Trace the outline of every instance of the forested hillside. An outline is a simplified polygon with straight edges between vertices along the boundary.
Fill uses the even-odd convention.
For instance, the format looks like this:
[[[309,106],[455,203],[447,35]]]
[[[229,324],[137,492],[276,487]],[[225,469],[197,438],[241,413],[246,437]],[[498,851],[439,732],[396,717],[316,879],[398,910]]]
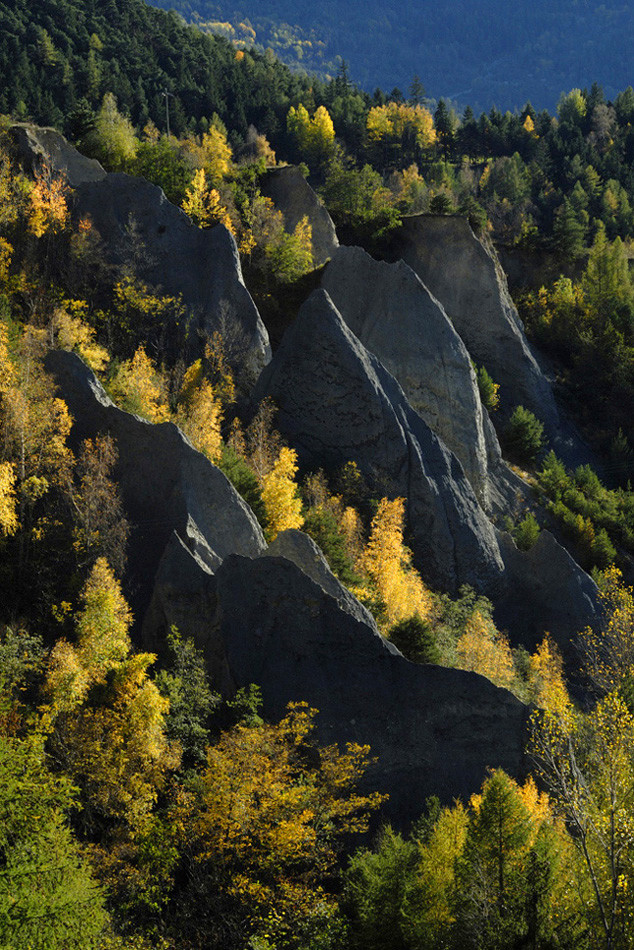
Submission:
[[[205,34],[138,0],[18,0],[0,4],[0,948],[19,950],[630,950],[634,939],[634,363],[634,91],[614,71],[605,87],[569,82],[551,113],[522,102],[516,111],[456,112],[442,96],[432,109],[419,82],[399,93],[363,92],[342,67],[330,81],[293,73],[271,55]],[[411,9],[396,29],[389,8],[369,35],[407,34],[425,15],[428,35],[456,35],[474,8]],[[498,10],[507,52],[520,34],[534,57],[544,34]],[[334,3],[314,8],[313,48],[292,29],[308,59],[338,12]],[[468,59],[457,45],[448,59],[454,93]],[[491,20],[471,32],[495,63]],[[245,37],[273,28],[262,11],[240,30]],[[618,50],[610,7],[601,7],[606,39]],[[558,7],[539,7],[542,32],[552,24]],[[219,3],[200,16],[229,16]],[[497,252],[509,262],[510,290]],[[575,24],[591,11],[579,1]]]
[[[611,97],[631,82],[631,51],[628,40],[634,27],[632,5],[613,2],[601,5],[587,0],[515,4],[510,16],[508,5],[498,0],[438,4],[405,0],[388,5],[374,1],[357,9],[336,0],[327,3],[253,2],[222,0],[151,0],[154,6],[177,10],[184,18],[243,43],[256,43],[261,49],[272,48],[285,62],[306,70],[333,75],[343,59],[348,63],[352,77],[365,89],[398,87],[405,93],[414,76],[419,76],[432,98],[447,97],[480,110],[521,108],[528,98],[539,108],[553,108],[562,90],[599,81]]]

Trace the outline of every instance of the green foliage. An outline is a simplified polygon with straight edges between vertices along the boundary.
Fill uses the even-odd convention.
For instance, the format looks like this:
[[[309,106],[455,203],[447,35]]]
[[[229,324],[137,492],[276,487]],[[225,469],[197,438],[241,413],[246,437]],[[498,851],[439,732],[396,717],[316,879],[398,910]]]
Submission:
[[[36,738],[22,740],[0,736],[0,944],[8,950],[89,950],[100,945],[100,935],[107,921],[103,906],[103,897],[68,826],[67,813],[73,802],[69,783],[65,778],[53,776],[46,767],[41,741]]]
[[[109,171],[123,171],[134,159],[138,145],[132,124],[118,111],[116,99],[112,93],[108,93],[104,96],[101,108],[96,115],[92,129],[83,140],[83,147],[90,156],[99,160]]]
[[[350,861],[345,880],[344,907],[348,912],[350,923],[349,947],[353,950],[407,950],[411,945],[403,932],[404,919],[402,909],[417,863],[417,849],[415,843],[405,840],[388,825],[381,833],[374,850],[358,850]]]
[[[511,457],[520,462],[527,463],[533,462],[544,446],[543,425],[532,412],[520,405],[515,408],[505,429],[503,440],[505,446]]]
[[[536,542],[540,533],[540,527],[534,515],[530,511],[517,525],[512,532],[513,537],[519,549],[526,551],[530,549]]]
[[[175,146],[175,141],[164,136],[155,141],[143,141],[138,144],[134,158],[128,161],[126,169],[129,174],[143,177],[162,188],[169,200],[173,203],[180,206],[190,183],[192,175],[191,167],[184,160]]]
[[[255,515],[263,530],[268,529],[268,522],[260,485],[256,476],[245,460],[240,457],[229,445],[223,445],[221,458],[219,462],[219,467],[231,482],[235,488],[249,506]]]
[[[315,507],[309,510],[305,516],[303,530],[310,535],[321,549],[333,573],[347,586],[360,584],[360,579],[349,557],[346,549],[345,540],[340,527],[332,513],[326,510]]]
[[[416,823],[413,840],[406,840],[388,827],[379,837],[374,849],[358,851],[351,861],[346,877],[343,904],[349,923],[348,945],[356,950],[507,950],[511,947],[590,947],[581,917],[582,903],[577,892],[577,867],[569,836],[555,821],[547,800],[539,795],[530,779],[522,788],[500,769],[485,779],[480,793],[472,797],[467,810],[459,801],[448,809],[433,801],[425,823]]]
[[[446,192],[441,192],[431,198],[429,209],[432,214],[443,215],[453,214],[455,210],[452,200]]]
[[[18,701],[25,693],[29,692],[33,684],[42,674],[45,653],[42,638],[31,634],[24,630],[17,630],[7,627],[0,632],[0,693],[13,702]]]
[[[615,562],[618,555],[613,541],[618,541],[630,551],[634,551],[634,507],[631,493],[622,490],[614,491],[607,489],[590,466],[580,466],[573,472],[569,472],[553,452],[549,452],[537,474],[538,486],[548,500],[548,508],[558,521],[564,534],[575,547],[576,555],[586,568],[596,567],[602,569]]]
[[[186,769],[200,766],[206,761],[206,749],[209,739],[209,719],[220,700],[210,689],[203,653],[197,649],[192,640],[183,640],[174,626],[167,640],[170,656],[167,668],[160,670],[155,679],[156,686],[161,694],[169,700],[169,710],[165,718],[165,735],[168,740],[178,742],[182,752],[182,767]]]
[[[418,663],[440,663],[440,654],[430,624],[422,620],[416,615],[393,625],[387,632],[387,637],[403,654],[406,658]]]
[[[495,383],[484,366],[476,368],[476,375],[480,396],[482,403],[489,412],[495,411],[499,406],[499,384]]]
[[[364,241],[372,245],[398,226],[400,219],[397,209],[393,204],[391,194],[383,185],[382,177],[367,163],[361,170],[344,168],[342,164],[334,162],[331,167],[322,190],[322,195],[335,223],[349,228],[359,241]]]

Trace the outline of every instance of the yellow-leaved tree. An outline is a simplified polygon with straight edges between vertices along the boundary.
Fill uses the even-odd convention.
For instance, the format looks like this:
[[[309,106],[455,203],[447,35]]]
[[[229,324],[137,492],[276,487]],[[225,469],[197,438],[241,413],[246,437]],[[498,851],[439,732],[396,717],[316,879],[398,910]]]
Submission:
[[[219,460],[222,448],[221,428],[222,416],[222,407],[208,379],[202,377],[202,363],[198,359],[187,371],[179,399],[179,406],[176,414],[175,421],[197,450],[205,454],[214,463]],[[200,367],[200,380],[197,385],[192,385],[193,378],[198,375],[198,367]]]
[[[208,131],[204,133],[199,140],[190,135],[181,145],[182,152],[187,161],[197,169],[204,169],[206,175],[214,185],[219,185],[231,170],[232,162],[232,151],[227,141],[226,131],[212,124]]]
[[[147,674],[156,657],[152,654],[133,653],[129,633],[132,616],[119,584],[104,558],[95,563],[82,592],[82,606],[75,619],[77,637],[75,645],[63,639],[57,642],[50,656],[46,687],[50,702],[48,709],[52,732],[52,747],[65,772],[79,789],[82,806],[81,820],[86,831],[123,825],[130,834],[141,833],[147,828],[153,807],[167,771],[178,764],[178,752],[165,740],[165,717],[170,703],[161,696]]]
[[[236,231],[226,208],[222,205],[220,195],[217,189],[208,185],[205,169],[201,168],[195,172],[190,185],[181,204],[183,209],[198,227],[204,228],[221,223],[235,236]]]
[[[499,686],[511,688],[515,677],[515,670],[510,646],[506,637],[498,632],[491,618],[476,609],[468,619],[464,632],[457,642],[456,648],[458,668],[475,672],[485,676]]]
[[[403,540],[404,498],[397,498],[391,501],[387,498],[382,498],[371,524],[370,535],[362,557],[361,568],[369,576],[371,584],[382,603],[382,621],[380,625],[384,632],[398,622],[417,615],[423,621],[429,616],[431,609],[431,596],[411,563],[412,555]]]
[[[571,711],[571,702],[565,682],[562,659],[558,649],[550,636],[546,635],[538,646],[534,654],[530,657],[529,666],[530,700],[542,708],[564,717]]]
[[[621,571],[613,565],[603,573],[599,585],[599,596],[603,611],[603,619],[600,626],[584,629],[579,638],[586,673],[594,690],[600,695],[619,689],[631,691],[634,684],[634,590],[624,584]]]
[[[17,497],[15,491],[15,486],[16,478],[13,464],[9,462],[0,462],[0,537],[14,534],[18,527],[17,508]]]
[[[76,300],[67,300],[54,311],[51,323],[51,332],[58,347],[65,350],[76,351],[85,363],[98,374],[106,368],[110,358],[106,349],[96,342],[96,334],[94,329],[85,322],[87,305],[84,301]]]
[[[40,238],[49,233],[53,233],[64,228],[69,218],[69,214],[67,202],[68,186],[63,177],[55,174],[47,164],[43,163],[35,172],[35,182],[29,193],[28,229],[31,233]]]
[[[109,389],[112,398],[126,410],[144,417],[155,423],[167,421],[169,417],[169,411],[163,393],[162,382],[153,362],[147,355],[143,347],[139,347],[131,360],[124,361],[118,368],[110,384]]]
[[[312,118],[302,103],[296,108],[291,106],[287,116],[287,127],[290,133],[294,136],[301,154],[311,166],[316,166],[327,160],[333,154],[335,135],[334,125],[328,111],[323,105],[317,108]]]
[[[393,152],[399,152],[401,160],[419,160],[423,152],[432,146],[436,141],[437,137],[431,113],[421,105],[409,105],[405,103],[391,102],[384,105],[372,107],[368,114],[366,123],[369,147],[375,154],[375,161],[382,161],[383,166],[393,160]]]
[[[577,882],[583,897],[582,912],[593,946],[605,948],[630,947],[634,939],[634,919],[632,913],[632,889],[634,885],[634,827],[632,821],[634,798],[634,716],[618,691],[609,693],[585,716],[571,708],[563,714],[556,711],[536,712],[532,718],[532,735],[529,750],[536,770],[556,801],[559,812],[569,826],[577,857]]]
[[[302,505],[295,480],[295,476],[297,472],[297,455],[295,451],[286,447],[282,447],[272,469],[262,476],[262,496],[268,521],[268,540],[271,541],[282,531],[293,528],[301,528],[304,521],[301,511]]]
[[[43,539],[51,521],[38,511],[38,501],[52,489],[65,490],[69,482],[73,459],[67,440],[72,421],[64,401],[56,397],[53,379],[45,372],[43,361],[46,345],[46,332],[28,326],[11,342],[6,324],[0,321],[0,461],[11,463],[14,477],[10,491],[17,500],[17,518],[21,529],[17,557],[19,570],[25,566],[33,546]]]
[[[314,750],[315,756],[307,755],[316,712],[303,703],[290,704],[286,715],[278,724],[238,725],[222,734],[217,742],[208,749],[208,766],[195,782],[184,788],[172,816],[186,868],[186,895],[195,911],[198,933],[214,933],[205,939],[205,946],[247,946],[254,936],[281,946],[292,936],[294,945],[309,946],[315,937],[327,930],[336,906],[333,896],[322,886],[323,879],[334,873],[343,836],[367,830],[368,814],[382,802],[381,794],[361,795],[355,788],[367,765],[369,748],[349,743],[344,753],[335,746]]]

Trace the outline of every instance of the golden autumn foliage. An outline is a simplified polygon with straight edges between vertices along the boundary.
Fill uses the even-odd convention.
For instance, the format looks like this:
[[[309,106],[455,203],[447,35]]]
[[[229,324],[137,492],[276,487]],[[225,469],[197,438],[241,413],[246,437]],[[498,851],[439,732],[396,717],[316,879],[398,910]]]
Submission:
[[[221,434],[222,408],[215,396],[210,382],[206,379],[202,379],[189,395],[187,402],[180,407],[176,414],[175,421],[197,450],[206,455],[213,462],[217,462],[221,453],[222,443]]]
[[[232,151],[227,141],[226,134],[220,129],[213,125],[204,133],[200,139],[190,136],[181,143],[181,150],[188,163],[198,170],[204,170],[205,174],[214,185],[218,185],[231,172],[232,162]]]
[[[335,746],[320,748],[314,765],[305,752],[314,727],[315,712],[304,703],[290,704],[287,714],[278,724],[239,725],[224,733],[208,752],[208,765],[203,774],[182,791],[173,818],[190,865],[190,878],[211,883],[210,901],[232,898],[240,909],[238,918],[250,933],[272,938],[296,932],[298,927],[329,920],[334,908],[333,898],[322,887],[323,876],[334,870],[341,836],[366,830],[369,812],[379,806],[382,795],[360,795],[354,788],[367,766],[369,747],[349,744],[343,753]]]
[[[110,384],[109,390],[113,400],[121,404],[126,410],[142,416],[154,423],[168,421],[169,411],[163,395],[161,383],[153,362],[146,354],[144,348],[139,347],[131,360],[124,361],[118,368]]]
[[[0,458],[14,462],[21,523],[25,511],[52,486],[65,487],[70,476],[72,455],[66,443],[72,422],[65,403],[55,396],[55,388],[52,380],[45,371],[42,363],[46,342],[46,332],[28,326],[11,345],[5,324],[0,323]]]
[[[4,285],[8,279],[10,267],[13,255],[14,247],[4,238],[0,236],[0,284]]]
[[[411,906],[409,934],[420,941],[438,938],[455,922],[455,911],[452,898],[456,883],[456,864],[462,854],[466,839],[469,817],[462,803],[458,802],[453,807],[442,809],[427,842],[420,844],[417,873],[408,900],[408,910]]]
[[[524,122],[522,127],[531,136],[535,135],[535,126],[534,122],[529,114],[527,114]]]
[[[14,384],[16,373],[10,351],[10,346],[8,329],[6,323],[0,320],[0,397]]]
[[[629,947],[634,939],[631,897],[634,880],[634,828],[631,820],[634,800],[634,716],[623,698],[615,691],[608,694],[585,716],[573,709],[562,715],[550,711],[533,714],[531,722],[532,732],[529,750],[535,770],[556,801],[558,810],[568,825],[578,862],[578,877],[585,893],[583,915],[594,945],[605,947]]]
[[[566,687],[561,656],[555,644],[547,634],[538,646],[535,652],[529,659],[531,691],[531,700],[540,707],[561,716],[567,715],[571,707],[571,701]]]
[[[221,406],[225,407],[233,402],[235,398],[235,385],[233,373],[227,353],[227,343],[220,332],[216,331],[208,338],[205,347],[205,359],[208,377],[212,385],[215,397],[219,400]]]
[[[16,479],[14,465],[9,462],[0,462],[0,538],[14,534],[18,527],[17,506],[17,498],[15,490]]]
[[[599,588],[599,596],[603,611],[603,621],[596,629],[587,628],[580,635],[580,643],[586,673],[594,689],[601,695],[634,682],[634,590],[624,584],[621,571],[613,565],[603,573]]]
[[[383,625],[385,629],[400,621],[417,615],[422,620],[427,618],[431,609],[431,597],[420,577],[411,564],[411,553],[403,543],[404,499],[398,498],[391,501],[383,497],[372,521],[369,538],[362,557],[361,567],[368,575],[372,584],[385,606],[385,620]]]
[[[68,187],[62,176],[56,176],[47,164],[43,164],[35,173],[35,182],[29,194],[30,206],[28,216],[28,223],[29,231],[39,238],[48,233],[59,231],[65,227],[69,214],[67,202]]]
[[[109,355],[106,349],[96,342],[96,331],[85,322],[84,318],[87,305],[82,301],[70,300],[55,310],[52,320],[52,332],[58,347],[65,350],[76,351],[82,359],[94,372],[99,373],[105,369],[109,361]]]
[[[196,390],[200,385],[203,379],[203,371],[202,360],[198,359],[191,364],[184,373],[178,396],[178,404],[185,407],[189,406]]]
[[[114,311],[108,315],[108,326],[109,337],[118,337],[125,345],[137,340],[145,342],[152,339],[159,348],[169,324],[178,323],[185,312],[181,297],[165,295],[155,292],[147,285],[133,276],[127,275],[114,284]],[[136,240],[133,233],[132,240]]]
[[[458,668],[472,671],[485,676],[497,685],[511,688],[515,675],[512,653],[507,639],[497,631],[491,619],[482,614],[479,610],[475,610],[467,622],[464,632],[457,642],[456,650],[458,659]]]
[[[301,104],[296,108],[291,106],[287,116],[287,127],[290,133],[295,137],[299,150],[310,164],[318,164],[328,158],[333,149],[335,137],[334,125],[327,109],[323,106],[319,106],[311,118],[305,107]]]
[[[221,223],[235,236],[235,229],[227,209],[222,205],[219,192],[208,184],[205,170],[201,168],[195,172],[191,183],[185,194],[182,204],[183,209],[198,227],[204,228]]]
[[[360,515],[355,508],[351,506],[346,506],[342,512],[340,524],[345,541],[347,554],[353,564],[358,562],[362,556],[363,546],[363,533]]]
[[[301,528],[304,521],[301,511],[302,505],[295,480],[295,476],[297,472],[297,456],[294,450],[283,446],[271,470],[262,476],[262,498],[266,511],[269,526],[268,531],[268,539],[272,542],[279,532],[292,528]]]
[[[53,729],[53,745],[66,771],[81,791],[85,822],[113,820],[124,823],[134,831],[141,831],[146,825],[166,771],[178,763],[177,750],[170,748],[164,736],[164,718],[170,706],[147,675],[155,659],[153,654],[132,654],[129,633],[132,616],[119,584],[104,558],[97,560],[82,592],[83,605],[76,617],[77,644],[73,645],[64,640],[58,641],[51,654],[46,684],[50,701],[49,712]]]
[[[401,140],[407,135],[412,136],[419,148],[426,149],[436,142],[436,134],[431,113],[420,105],[409,105],[404,103],[390,102],[385,105],[373,107],[368,113],[367,122],[368,139],[372,142],[381,142],[385,140]]]

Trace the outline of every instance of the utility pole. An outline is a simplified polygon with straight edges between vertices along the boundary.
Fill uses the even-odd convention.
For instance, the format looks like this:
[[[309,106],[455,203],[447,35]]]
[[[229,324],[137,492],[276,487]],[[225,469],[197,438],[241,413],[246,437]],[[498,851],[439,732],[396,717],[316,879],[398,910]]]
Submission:
[[[170,138],[170,131],[169,108],[169,98],[175,96],[165,89],[162,92],[163,97],[165,98],[166,110],[166,117],[167,137]]]

